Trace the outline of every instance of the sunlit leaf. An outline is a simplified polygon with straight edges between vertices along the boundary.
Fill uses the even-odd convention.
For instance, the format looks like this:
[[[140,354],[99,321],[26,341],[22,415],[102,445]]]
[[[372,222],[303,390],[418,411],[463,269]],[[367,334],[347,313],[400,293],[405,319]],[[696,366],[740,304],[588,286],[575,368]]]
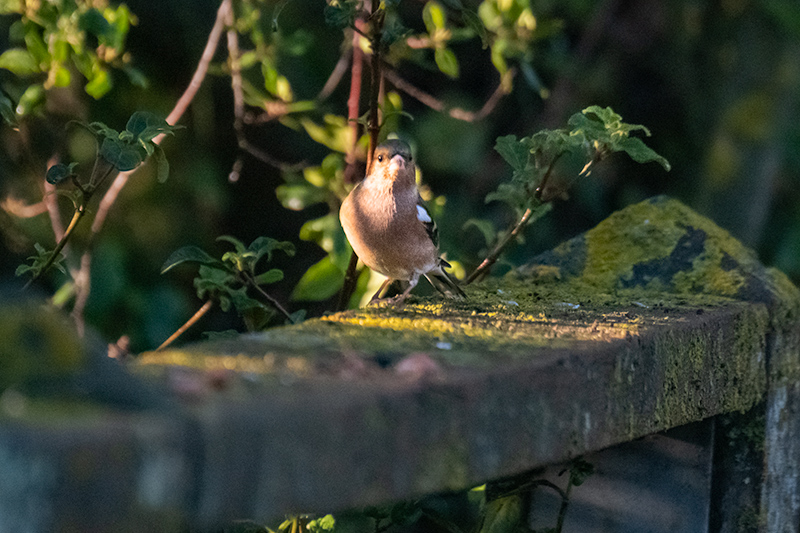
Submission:
[[[442,7],[437,1],[429,1],[424,5],[422,16],[427,32],[432,35],[438,30],[444,29],[446,24],[446,17]]]
[[[112,87],[111,79],[107,71],[103,69],[97,69],[88,82],[85,87],[86,93],[96,99],[98,99],[105,95]]]
[[[43,104],[45,97],[44,87],[40,84],[35,84],[28,87],[20,98],[16,109],[16,113],[21,116],[27,115],[38,109]]]
[[[0,55],[0,68],[5,69],[10,71],[18,76],[27,76],[41,71],[36,61],[27,49],[13,48],[7,50]]]
[[[459,64],[455,54],[453,51],[447,48],[437,48],[434,53],[435,61],[437,66],[441,72],[452,78],[457,78],[459,74]]]

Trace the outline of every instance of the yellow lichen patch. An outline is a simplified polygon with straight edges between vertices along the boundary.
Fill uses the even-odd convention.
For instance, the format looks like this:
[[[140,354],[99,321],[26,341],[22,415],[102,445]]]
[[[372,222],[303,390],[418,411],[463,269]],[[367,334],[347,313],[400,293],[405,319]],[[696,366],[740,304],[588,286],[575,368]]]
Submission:
[[[208,356],[197,352],[186,350],[175,349],[156,352],[145,352],[137,358],[137,365],[173,366],[194,369],[203,371],[226,370],[239,373],[268,374],[273,372],[276,367],[276,356],[272,353],[267,353],[262,357],[257,357],[247,354],[238,354],[234,355],[216,354]]]

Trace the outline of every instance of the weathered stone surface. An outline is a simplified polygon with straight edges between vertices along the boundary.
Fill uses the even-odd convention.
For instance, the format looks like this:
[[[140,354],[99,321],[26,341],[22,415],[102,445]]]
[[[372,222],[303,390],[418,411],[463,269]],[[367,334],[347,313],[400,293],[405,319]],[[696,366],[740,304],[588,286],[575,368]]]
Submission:
[[[160,408],[124,418],[123,430],[101,414],[92,420],[111,431],[94,433],[86,440],[44,440],[37,453],[46,456],[120,439],[119,486],[103,493],[127,510],[119,516],[168,517],[207,529],[233,519],[273,520],[288,512],[325,512],[464,488],[720,414],[744,411],[765,400],[770,383],[794,384],[798,376],[798,290],[781,274],[761,266],[748,251],[713,224],[674,201],[661,198],[632,206],[513,274],[467,288],[467,302],[414,298],[405,307],[355,310],[239,338],[144,354],[130,367],[138,377],[175,402],[155,402]],[[26,456],[17,443],[45,431],[57,435],[59,425],[41,425],[24,409],[0,424],[0,460],[18,461],[31,487],[46,483],[32,474],[37,455]],[[51,470],[66,481],[73,475],[67,463],[55,462]],[[77,492],[96,494],[106,478],[98,476]],[[114,462],[90,453],[103,472],[114,472]],[[166,471],[163,480],[134,469],[133,464],[150,465],[146,472]],[[142,424],[153,429],[149,433],[132,430]]]

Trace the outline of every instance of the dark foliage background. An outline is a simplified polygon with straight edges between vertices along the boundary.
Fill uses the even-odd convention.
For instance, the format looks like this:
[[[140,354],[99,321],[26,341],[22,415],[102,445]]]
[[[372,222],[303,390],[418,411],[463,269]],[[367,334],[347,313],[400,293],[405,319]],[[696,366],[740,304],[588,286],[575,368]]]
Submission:
[[[671,194],[711,218],[758,251],[760,258],[800,281],[800,216],[798,99],[800,95],[800,7],[792,0],[569,0],[531,0],[531,8],[537,20],[558,22],[560,30],[531,46],[531,71],[517,73],[513,89],[484,121],[469,123],[456,120],[403,95],[403,109],[414,118],[400,117],[398,134],[412,141],[426,185],[447,200],[439,219],[443,251],[470,269],[478,263],[486,244],[477,229],[463,229],[464,221],[479,216],[506,228],[512,217],[496,203],[485,204],[484,197],[511,173],[492,146],[500,135],[528,136],[543,127],[562,127],[569,116],[592,104],[613,107],[627,122],[645,125],[653,132],[648,144],[673,164],[669,174],[657,165],[639,165],[622,156],[612,158],[570,190],[570,197],[527,231],[525,241],[505,256],[516,265],[593,226],[616,209],[656,194]],[[327,254],[315,244],[297,238],[302,223],[326,213],[324,203],[299,212],[285,209],[276,198],[275,187],[285,182],[279,170],[244,153],[240,178],[232,184],[227,177],[240,154],[234,130],[230,77],[220,72],[208,76],[181,123],[187,127],[164,142],[172,172],[166,184],[157,183],[152,166],[143,166],[121,194],[95,247],[87,321],[110,340],[130,334],[134,351],[154,348],[201,306],[192,286],[193,270],[183,268],[162,276],[159,268],[173,250],[192,243],[217,254],[226,249],[214,237],[228,234],[248,243],[262,234],[297,245],[296,257],[275,256],[275,265],[287,275],[271,292],[291,309],[308,308],[310,316],[331,308],[331,303],[289,302],[290,292],[308,268]],[[15,198],[31,205],[41,200],[41,183],[54,148],[60,144],[75,161],[95,150],[90,141],[65,129],[66,120],[100,121],[120,130],[134,110],[146,110],[166,116],[191,78],[214,20],[218,2],[194,0],[159,2],[133,0],[126,2],[138,20],[127,38],[131,61],[149,80],[146,88],[136,87],[122,72],[114,71],[114,89],[98,101],[88,97],[78,83],[48,95],[48,113],[27,119],[20,133],[4,126],[0,135],[0,198]],[[304,56],[281,55],[279,69],[289,80],[298,100],[315,98],[340,56],[341,30],[325,24],[322,1],[292,0],[280,12],[281,31],[288,35],[300,31],[310,48]],[[405,65],[398,71],[405,80],[445,102],[477,111],[497,87],[499,77],[479,39],[452,44],[461,66],[461,76],[453,81],[431,66]],[[32,253],[34,242],[54,244],[47,215],[20,219],[0,209],[0,281],[11,281],[16,267]],[[281,162],[318,164],[330,151],[301,132],[273,122],[244,127],[249,141]],[[235,314],[211,312],[186,338],[198,338],[200,331],[243,327]],[[318,112],[346,115],[348,75]],[[408,26],[421,25],[423,2],[403,0],[398,8]],[[0,16],[0,47],[4,47],[13,16]],[[56,276],[42,284],[52,294],[64,281]],[[0,68],[0,84],[12,83],[13,74]],[[568,184],[567,172],[556,178]]]

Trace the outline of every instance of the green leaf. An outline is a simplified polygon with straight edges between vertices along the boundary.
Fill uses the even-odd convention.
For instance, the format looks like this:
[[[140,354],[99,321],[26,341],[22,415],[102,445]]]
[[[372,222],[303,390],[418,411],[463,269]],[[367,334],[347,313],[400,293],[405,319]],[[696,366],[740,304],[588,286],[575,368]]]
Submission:
[[[155,155],[157,167],[157,179],[159,183],[164,183],[168,179],[169,173],[169,163],[166,157],[164,150],[158,145],[154,145],[155,149]]]
[[[515,171],[523,171],[527,165],[530,152],[529,146],[519,141],[515,135],[508,135],[506,136],[498,137],[494,148]]]
[[[0,0],[0,15],[5,15],[18,13],[19,14],[23,13],[23,4],[22,0]]]
[[[85,87],[86,93],[96,99],[98,99],[105,95],[107,92],[111,90],[112,86],[111,78],[106,70],[101,68],[96,68]]]
[[[91,8],[80,16],[79,22],[79,26],[81,29],[99,37],[112,37],[114,33],[114,29],[99,10],[95,8]]]
[[[271,269],[254,277],[256,284],[261,285],[274,283],[280,281],[284,278],[283,272],[279,269]]]
[[[216,242],[217,241],[227,242],[233,245],[235,249],[237,254],[244,254],[247,250],[247,248],[242,241],[234,237],[226,235],[223,235],[216,238]]]
[[[272,252],[276,250],[283,251],[288,257],[293,257],[295,253],[295,247],[291,242],[285,241],[280,241],[267,237],[262,236],[255,239],[248,248],[249,251],[254,252],[257,261],[266,254],[269,262],[272,258]]]
[[[438,30],[444,29],[446,25],[446,17],[442,7],[437,1],[429,1],[424,5],[422,16],[427,32],[432,35]]]
[[[299,281],[292,292],[291,299],[297,301],[320,301],[325,300],[335,295],[342,288],[344,281],[344,273],[331,261],[330,256],[327,256],[320,261],[309,268]]]
[[[37,73],[41,71],[35,59],[26,49],[15,48],[4,51],[0,56],[0,68],[6,69],[18,76],[28,76]]]
[[[434,53],[437,66],[441,72],[452,78],[457,78],[459,74],[459,64],[454,52],[447,48],[437,48]]]
[[[479,16],[473,11],[469,9],[462,9],[461,14],[462,18],[466,26],[470,28],[481,40],[482,48],[485,49],[490,45],[489,35],[485,25],[483,23]]]
[[[634,137],[626,137],[614,144],[621,151],[625,151],[633,160],[639,163],[657,162],[667,171],[671,170],[671,165],[666,159],[644,144],[640,138]]]
[[[47,172],[45,177],[47,182],[53,185],[56,185],[60,183],[74,175],[74,168],[78,165],[74,162],[68,165],[57,164],[50,167]]]
[[[335,520],[332,515],[328,514],[323,517],[315,519],[307,523],[307,529],[313,533],[321,533],[326,532],[333,531],[335,526]]]
[[[123,172],[133,170],[141,164],[146,156],[145,150],[140,146],[133,146],[123,141],[106,137],[101,145],[100,154],[106,161],[118,170]]]
[[[492,244],[496,239],[497,235],[497,231],[494,225],[491,221],[483,219],[471,218],[466,221],[462,226],[462,230],[466,230],[471,227],[476,228],[483,236],[485,244],[488,245]]]
[[[126,125],[126,131],[130,132],[134,138],[144,142],[150,141],[157,136],[161,134],[171,134],[177,129],[181,129],[183,126],[174,126],[169,124],[162,118],[152,113],[145,111],[137,111],[132,114]]]
[[[28,87],[20,98],[16,110],[17,114],[21,116],[27,115],[38,109],[41,104],[43,104],[45,97],[45,92],[43,86],[40,84],[35,84]]]
[[[189,262],[209,265],[220,266],[221,262],[214,258],[198,247],[189,245],[182,247],[171,254],[164,263],[161,268],[161,274],[165,273],[177,266],[184,263]]]
[[[280,202],[285,208],[298,211],[317,203],[325,202],[328,197],[328,191],[321,187],[317,187],[307,182],[299,182],[279,185],[275,190],[276,196]]]
[[[16,118],[14,111],[14,106],[12,101],[7,97],[4,94],[0,93],[0,116],[9,126],[15,127],[17,123]]]
[[[329,4],[324,9],[324,16],[326,24],[342,29],[348,27],[350,27],[354,24],[357,12],[357,3],[353,1],[349,1],[339,0],[337,4]]]

